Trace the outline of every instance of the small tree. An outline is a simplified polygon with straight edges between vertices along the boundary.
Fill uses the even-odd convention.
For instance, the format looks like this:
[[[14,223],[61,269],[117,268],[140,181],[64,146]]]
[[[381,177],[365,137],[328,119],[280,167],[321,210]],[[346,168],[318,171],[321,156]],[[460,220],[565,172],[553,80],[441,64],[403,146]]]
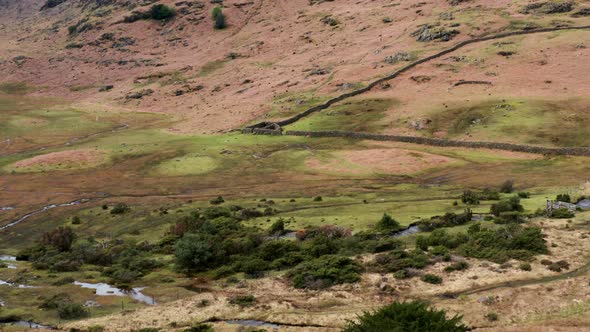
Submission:
[[[214,21],[214,28],[217,29],[222,29],[226,28],[225,16],[222,12],[222,7],[220,6],[216,6],[212,11],[212,17]]]
[[[505,193],[512,193],[514,190],[514,181],[512,180],[507,180],[501,185],[500,192]]]
[[[279,235],[283,234],[285,230],[284,225],[284,219],[280,218],[272,224],[269,230],[269,233],[272,235]]]
[[[384,232],[393,232],[399,230],[401,227],[399,223],[389,215],[385,212],[383,216],[381,219],[377,224],[376,226],[377,230]]]
[[[390,332],[462,332],[470,330],[467,326],[463,325],[461,316],[455,316],[448,319],[444,310],[439,310],[431,308],[424,302],[412,301],[414,302],[396,302],[380,309],[372,313],[365,313],[359,317],[357,322],[349,321],[348,326],[343,329],[343,332],[373,332],[377,331]]]
[[[188,233],[183,236],[183,238],[176,243],[175,252],[176,262],[179,268],[186,270],[202,270],[211,265],[215,258],[216,252],[215,242],[214,239],[208,236],[200,234],[194,234]]]
[[[66,252],[71,250],[72,245],[76,239],[76,235],[71,227],[60,227],[54,230],[44,233],[40,242],[44,245],[50,245],[62,252]]]

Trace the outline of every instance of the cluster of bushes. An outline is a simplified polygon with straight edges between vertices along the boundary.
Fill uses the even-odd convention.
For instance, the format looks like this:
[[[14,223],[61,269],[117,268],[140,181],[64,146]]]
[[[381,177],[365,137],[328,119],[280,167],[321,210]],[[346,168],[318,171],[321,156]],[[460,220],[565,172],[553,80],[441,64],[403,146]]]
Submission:
[[[51,310],[57,310],[59,318],[68,320],[72,319],[76,319],[85,318],[89,316],[89,311],[80,304],[74,303],[69,295],[64,293],[60,293],[47,298],[45,298],[39,307],[42,309]]]
[[[472,213],[471,209],[466,209],[463,213],[457,214],[449,212],[442,216],[434,216],[429,219],[425,219],[418,222],[418,226],[420,230],[425,232],[433,230],[437,228],[448,227],[452,227],[466,224],[467,223],[472,220],[473,213]]]
[[[349,229],[333,225],[325,225],[318,227],[312,227],[296,232],[296,241],[269,237],[268,234],[275,235],[285,232],[284,220],[279,219],[271,227],[270,231],[264,231],[257,228],[245,226],[241,221],[242,209],[238,207],[225,207],[216,206],[196,211],[173,226],[169,234],[161,243],[175,254],[177,268],[187,273],[199,272],[212,270],[215,277],[226,277],[239,272],[253,278],[262,276],[266,271],[292,269],[287,275],[296,287],[307,288],[320,288],[344,282],[353,282],[359,279],[360,265],[346,257],[363,253],[376,253],[398,248],[401,244],[395,239],[370,232],[363,232],[353,235]],[[386,215],[384,225],[390,226],[394,223]]]
[[[573,218],[575,215],[575,213],[566,208],[560,208],[552,211],[550,217],[553,218],[565,219],[569,218]]]
[[[98,266],[103,275],[109,277],[113,283],[121,287],[126,287],[162,264],[150,258],[150,254],[158,249],[154,246],[144,243],[127,242],[116,240],[105,243],[99,243],[92,238],[80,240],[70,227],[60,227],[44,234],[38,244],[21,251],[17,257],[18,259],[31,261],[34,268],[56,272],[77,271],[85,264]]]
[[[480,204],[480,201],[491,200],[500,200],[500,193],[497,191],[488,188],[484,188],[481,192],[477,192],[469,190],[464,191],[461,197],[461,201],[465,204],[476,205]]]
[[[510,224],[497,229],[485,229],[481,228],[480,224],[471,225],[467,233],[450,234],[441,229],[435,230],[428,236],[419,236],[416,241],[416,245],[421,249],[425,249],[436,246],[443,246],[449,249],[454,249],[463,256],[489,260],[498,263],[503,263],[510,259],[528,260],[537,254],[547,254],[548,250],[540,228],[534,227],[523,227],[517,224]]]
[[[509,212],[523,212],[524,210],[523,206],[520,203],[520,196],[512,196],[512,197],[505,199],[500,200],[498,203],[492,204],[490,211],[494,216],[499,217],[502,213]]]

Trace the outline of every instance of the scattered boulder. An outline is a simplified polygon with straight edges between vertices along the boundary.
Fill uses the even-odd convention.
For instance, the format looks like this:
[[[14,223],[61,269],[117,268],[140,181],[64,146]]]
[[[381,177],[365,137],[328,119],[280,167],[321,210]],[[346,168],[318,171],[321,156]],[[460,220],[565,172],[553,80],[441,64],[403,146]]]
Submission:
[[[154,91],[151,89],[145,89],[138,92],[134,92],[130,93],[125,96],[125,99],[140,99],[146,96],[153,94]]]
[[[12,60],[16,65],[20,67],[21,66],[25,63],[28,58],[29,60],[29,58],[23,55],[21,55],[14,57]]]
[[[393,21],[394,20],[389,17],[384,17],[382,20],[382,22],[387,24],[388,23],[392,23]]]
[[[432,77],[430,76],[422,75],[419,75],[415,76],[411,76],[410,79],[419,84],[424,83],[431,81]]]
[[[551,1],[549,2],[541,2],[531,3],[526,5],[522,8],[520,12],[524,14],[538,13],[541,14],[550,14],[570,12],[574,9],[574,1]]]
[[[426,42],[438,40],[443,41],[450,41],[455,35],[459,34],[459,31],[454,29],[450,30],[443,27],[431,25],[422,25],[420,28],[412,33],[411,36],[416,37],[416,40],[422,42]]]
[[[574,13],[570,16],[575,17],[585,17],[590,16],[590,7],[586,7],[581,9],[575,13]]]
[[[416,57],[409,53],[405,52],[399,52],[395,54],[388,56],[385,57],[384,61],[389,64],[394,64],[401,61],[411,61],[415,59],[415,58]]]
[[[114,86],[112,85],[103,85],[105,86],[101,86],[98,91],[101,92],[106,92],[112,90]]]
[[[320,20],[323,23],[333,27],[339,25],[340,23],[338,20],[329,15],[324,17]]]
[[[42,10],[53,8],[56,7],[61,4],[67,1],[68,0],[47,0],[44,5],[39,9]]]

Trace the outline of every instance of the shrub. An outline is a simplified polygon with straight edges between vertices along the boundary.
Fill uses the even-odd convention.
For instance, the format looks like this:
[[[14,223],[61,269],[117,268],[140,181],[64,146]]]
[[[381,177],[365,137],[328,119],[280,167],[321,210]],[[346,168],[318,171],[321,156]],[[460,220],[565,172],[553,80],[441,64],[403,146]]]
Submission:
[[[183,332],[214,332],[213,326],[209,324],[199,324],[183,330]]]
[[[399,279],[406,279],[411,277],[409,271],[404,269],[405,270],[400,270],[396,272],[393,274],[394,278]]]
[[[448,227],[452,227],[465,224],[472,220],[472,212],[469,208],[464,210],[464,212],[460,214],[456,214],[451,212],[448,212],[442,216],[436,216],[432,217],[428,220],[421,220],[418,222],[418,226],[421,231],[431,231],[437,228]]]
[[[155,4],[157,5],[153,5],[150,9],[150,16],[152,19],[159,20],[164,20],[169,19],[175,16],[175,10],[172,8],[162,4]]]
[[[494,219],[494,223],[499,224],[520,223],[524,223],[525,221],[521,213],[519,212],[514,211],[510,211],[508,212],[500,212],[500,215],[496,218]]]
[[[210,204],[214,205],[218,205],[224,203],[225,201],[222,196],[218,196],[217,198],[210,200]]]
[[[259,258],[249,258],[251,259],[246,259],[237,263],[235,268],[239,271],[244,272],[247,276],[252,277],[258,277],[262,276],[263,271],[269,269],[269,263]]]
[[[469,264],[465,261],[458,261],[444,268],[445,273],[446,272],[449,272],[465,270],[469,268]]]
[[[490,312],[485,315],[485,318],[489,321],[497,321],[498,319],[498,315],[494,312]]]
[[[409,302],[397,302],[397,301],[372,313],[365,313],[358,317],[357,321],[349,321],[343,332],[374,332],[378,331],[389,332],[421,332],[425,331],[434,332],[464,332],[470,329],[461,323],[462,317],[458,315],[447,319],[445,311],[431,308],[426,303],[417,301]]]
[[[116,204],[115,205],[111,210],[110,213],[114,215],[121,214],[123,214],[129,211],[130,211],[130,207],[126,204],[121,202]]]
[[[514,190],[514,181],[512,180],[507,180],[501,185],[500,190],[500,192],[503,193],[512,193]]]
[[[422,281],[427,283],[434,284],[441,284],[443,280],[442,279],[442,278],[436,275],[432,274],[424,274],[421,278]]]
[[[216,258],[217,252],[216,242],[213,237],[203,234],[196,234],[188,233],[183,236],[183,238],[176,243],[175,248],[176,263],[181,269],[188,270],[203,270],[212,265]]]
[[[272,235],[281,235],[284,233],[285,229],[284,224],[284,220],[281,218],[280,218],[272,224],[269,230],[269,233]]]
[[[566,208],[560,208],[552,211],[550,217],[553,218],[563,219],[572,218],[575,216],[575,213],[571,211]]]
[[[530,198],[530,193],[528,192],[518,192],[518,194],[517,194],[520,198],[525,199]]]
[[[507,199],[503,199],[497,203],[491,205],[490,211],[494,216],[498,217],[503,212],[510,212],[514,211],[519,212],[523,212],[524,210],[523,206],[520,203],[520,199],[518,196],[514,196]]]
[[[470,190],[465,190],[467,191],[464,191],[461,197],[461,201],[465,204],[473,205],[477,205],[480,204],[479,195],[478,195],[474,192]]]
[[[410,251],[408,252],[401,249],[397,249],[385,254],[378,255],[375,259],[375,264],[380,267],[383,272],[395,272],[409,268],[422,269],[431,263],[427,255],[423,252],[419,250]]]
[[[531,264],[529,263],[524,262],[519,265],[519,268],[524,271],[531,271],[532,269]]]
[[[51,297],[44,299],[42,303],[39,306],[39,308],[46,309],[57,309],[68,304],[72,304],[72,300],[70,296],[66,293],[59,293]]]
[[[72,224],[76,225],[81,224],[81,220],[78,216],[74,216],[72,219]]]
[[[70,320],[75,319],[79,319],[88,317],[90,315],[89,311],[84,308],[83,305],[76,303],[69,303],[63,305],[58,308],[58,315],[60,319]]]
[[[293,283],[294,287],[299,288],[320,289],[329,287],[336,284],[349,283],[353,283],[360,280],[361,266],[347,257],[332,255],[328,255],[302,263],[290,271],[287,275]]]
[[[252,295],[238,295],[230,298],[229,299],[229,303],[233,305],[237,305],[241,307],[245,307],[253,305],[256,301],[256,298]]]
[[[558,194],[556,197],[556,201],[566,202],[567,203],[571,203],[571,199],[570,195],[566,193],[567,194]]]
[[[54,230],[44,233],[40,242],[44,245],[49,245],[54,247],[61,252],[71,251],[70,250],[76,238],[76,236],[72,228],[68,227],[60,227]]]
[[[390,233],[398,230],[401,228],[399,223],[386,213],[384,213],[382,217],[376,226],[376,229],[382,232]]]
[[[316,202],[320,202],[324,199],[320,196],[317,196],[313,198],[313,201]]]
[[[219,30],[222,29],[226,28],[225,16],[222,12],[222,10],[221,6],[216,6],[212,11],[212,15],[214,22],[214,28]]]

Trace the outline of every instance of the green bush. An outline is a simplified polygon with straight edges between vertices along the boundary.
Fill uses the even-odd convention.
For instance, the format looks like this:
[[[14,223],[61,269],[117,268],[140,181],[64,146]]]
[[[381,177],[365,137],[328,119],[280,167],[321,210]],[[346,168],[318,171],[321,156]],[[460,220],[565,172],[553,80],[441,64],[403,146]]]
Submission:
[[[422,281],[427,283],[434,284],[441,284],[443,280],[442,279],[441,277],[433,274],[424,274],[421,278]]]
[[[472,210],[468,208],[464,210],[464,212],[460,214],[457,214],[450,212],[445,213],[443,216],[435,216],[428,219],[420,220],[417,224],[420,230],[424,232],[432,231],[437,228],[448,227],[452,227],[462,225],[467,223],[471,221],[472,217]]]
[[[237,305],[241,307],[245,307],[253,305],[256,301],[256,298],[252,295],[237,295],[239,296],[234,296],[230,298],[229,299],[229,303],[233,305]]]
[[[520,198],[525,199],[530,198],[530,193],[528,192],[518,192],[518,194],[517,194]]]
[[[570,195],[566,193],[567,194],[558,194],[556,197],[556,201],[566,202],[567,203],[571,203],[571,199]]]
[[[178,267],[184,270],[204,270],[208,267],[212,266],[218,253],[217,243],[213,237],[205,234],[197,234],[187,233],[175,245],[175,256]]]
[[[280,218],[272,224],[269,230],[269,234],[274,235],[281,235],[283,234],[285,230],[284,221],[282,218]]]
[[[531,264],[529,263],[524,262],[519,265],[519,268],[524,271],[531,271],[532,269]]]
[[[150,16],[152,19],[159,20],[164,20],[169,19],[175,16],[176,13],[174,9],[165,5],[161,4],[155,4],[157,5],[153,5],[150,9]]]
[[[217,198],[210,200],[210,204],[214,205],[218,205],[224,203],[225,201],[222,196],[218,196]]]
[[[445,273],[446,272],[449,272],[465,270],[469,268],[469,264],[465,261],[458,261],[444,268]]]
[[[497,224],[521,223],[522,223],[526,222],[521,212],[513,211],[509,211],[507,212],[500,212],[500,214],[498,217],[494,219],[494,223]]]
[[[464,332],[469,330],[468,326],[462,325],[462,316],[455,316],[450,319],[446,317],[445,311],[431,308],[425,302],[397,302],[397,301],[372,313],[365,313],[358,317],[357,321],[349,321],[343,332],[450,332]]]
[[[498,319],[498,315],[494,312],[490,312],[485,315],[485,318],[489,321],[497,321]]]
[[[401,227],[399,223],[389,215],[385,212],[382,217],[378,223],[377,222],[376,228],[378,231],[386,233],[391,233],[399,230]]]
[[[130,207],[126,204],[121,202],[116,204],[115,205],[111,210],[110,213],[114,215],[121,214],[123,214],[129,211],[130,211]]]
[[[496,203],[491,206],[490,210],[493,215],[497,217],[504,212],[510,212],[514,211],[519,212],[523,212],[524,210],[523,206],[520,203],[520,199],[518,196],[514,196],[507,199],[504,199]]]
[[[183,330],[183,332],[214,332],[213,326],[209,324],[199,324]]]
[[[83,305],[76,303],[68,303],[63,305],[58,308],[58,315],[60,319],[71,320],[75,319],[79,319],[89,317],[90,314],[88,310],[85,309]]]
[[[217,29],[222,29],[226,28],[225,16],[222,12],[222,10],[221,6],[218,6],[213,8],[212,12],[212,16],[214,21],[214,28]]]
[[[501,185],[500,190],[500,192],[503,193],[512,193],[514,190],[514,181],[512,180],[507,180]]]
[[[57,294],[52,296],[43,300],[43,301],[39,306],[39,308],[46,309],[57,309],[64,306],[72,303],[72,300],[70,296],[66,293],[59,293]]]
[[[552,211],[550,217],[553,218],[564,219],[571,218],[575,217],[575,213],[571,211],[566,208],[560,208]]]
[[[465,190],[467,191],[464,191],[461,197],[461,201],[465,204],[473,205],[477,205],[481,203],[480,202],[479,195],[478,195],[474,192],[470,190]]]
[[[431,263],[427,255],[423,252],[419,250],[407,251],[401,249],[397,249],[390,252],[378,255],[374,261],[375,265],[383,272],[392,272],[394,273],[401,270],[405,270],[409,268],[422,269]]]
[[[329,287],[333,285],[345,283],[353,283],[360,280],[360,274],[362,270],[361,266],[347,257],[332,255],[327,255],[319,258],[304,262],[287,273],[295,288],[321,289]]]

